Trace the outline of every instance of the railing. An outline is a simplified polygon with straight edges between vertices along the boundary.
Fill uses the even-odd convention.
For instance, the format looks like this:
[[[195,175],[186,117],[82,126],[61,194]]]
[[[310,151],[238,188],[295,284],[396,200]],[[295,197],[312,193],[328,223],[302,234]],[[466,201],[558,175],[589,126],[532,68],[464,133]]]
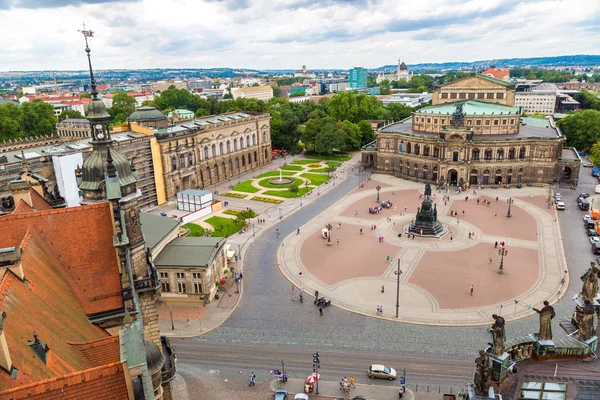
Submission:
[[[150,277],[141,278],[137,278],[134,282],[134,286],[136,291],[138,292],[142,292],[159,289],[160,285],[160,281],[151,275]]]

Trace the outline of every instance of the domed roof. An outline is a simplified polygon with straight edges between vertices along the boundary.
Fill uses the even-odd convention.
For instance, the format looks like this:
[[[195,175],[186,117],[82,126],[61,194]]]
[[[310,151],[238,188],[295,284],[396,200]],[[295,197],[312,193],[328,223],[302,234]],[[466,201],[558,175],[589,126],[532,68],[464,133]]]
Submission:
[[[165,357],[158,345],[153,342],[146,342],[144,346],[145,346],[146,360],[147,365],[150,375],[153,375],[161,370],[163,366],[165,361]]]
[[[95,149],[84,161],[81,170],[81,176],[78,187],[83,191],[101,191],[105,183],[105,171],[108,171],[108,155],[110,154],[111,162],[118,174],[119,186],[123,187],[137,183],[137,176],[131,167],[129,159],[119,152],[108,146],[102,146],[98,149]]]
[[[148,106],[144,106],[136,109],[136,111],[131,114],[127,119],[129,122],[142,121],[157,120],[166,119],[167,117],[154,107]]]
[[[399,67],[400,70],[408,70],[408,69],[407,65],[403,62],[402,62]]]
[[[96,98],[91,101],[88,106],[88,110],[86,114],[86,118],[92,122],[101,122],[105,120],[107,121],[110,119],[110,115],[107,111],[105,104],[100,100]]]

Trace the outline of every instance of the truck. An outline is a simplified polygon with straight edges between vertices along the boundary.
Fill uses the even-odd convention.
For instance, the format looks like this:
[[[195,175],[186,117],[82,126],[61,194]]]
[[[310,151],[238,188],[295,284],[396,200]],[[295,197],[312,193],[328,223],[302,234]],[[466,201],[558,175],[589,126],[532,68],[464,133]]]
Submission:
[[[595,177],[599,177],[600,173],[600,171],[598,167],[594,167],[592,170],[592,176]]]
[[[594,220],[598,220],[599,212],[599,210],[597,209],[592,208],[590,214],[591,218]]]

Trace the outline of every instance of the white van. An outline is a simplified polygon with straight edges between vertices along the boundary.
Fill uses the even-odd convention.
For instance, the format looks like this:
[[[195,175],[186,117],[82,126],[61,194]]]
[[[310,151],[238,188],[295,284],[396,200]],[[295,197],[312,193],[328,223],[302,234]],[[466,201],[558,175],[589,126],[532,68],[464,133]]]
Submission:
[[[600,185],[597,185],[595,189],[595,193],[600,193]]]

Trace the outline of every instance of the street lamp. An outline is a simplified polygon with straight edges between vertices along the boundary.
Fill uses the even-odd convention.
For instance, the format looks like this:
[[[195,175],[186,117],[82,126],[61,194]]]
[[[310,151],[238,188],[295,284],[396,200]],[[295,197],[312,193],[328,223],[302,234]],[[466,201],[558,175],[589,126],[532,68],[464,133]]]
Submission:
[[[396,312],[396,318],[398,318],[399,314],[399,296],[400,280],[400,276],[402,273],[402,271],[400,269],[400,258],[398,258],[398,260],[397,271],[394,271],[394,273],[397,277],[397,293]]]
[[[241,247],[239,244],[238,247],[239,258],[240,262],[242,260],[241,251]]]
[[[281,221],[282,217],[281,212],[282,211],[281,207],[278,208],[279,214],[279,218]]]
[[[505,249],[506,248],[502,247],[501,252],[501,262],[499,268],[499,273],[502,274],[503,272],[503,261],[505,253]]]
[[[507,213],[507,217],[511,218],[511,205],[513,201],[512,198],[509,198],[508,201],[509,204]]]
[[[377,194],[377,200],[375,201],[380,202],[380,192],[381,188],[379,184],[376,188]]]
[[[320,185],[316,188],[318,188],[318,196],[320,196]]]
[[[318,373],[320,366],[319,353],[317,352],[313,354],[313,371],[315,375],[316,386],[316,390],[315,394],[319,395],[319,388],[318,384],[319,380],[319,371]]]
[[[174,326],[173,315],[172,311],[169,311],[171,320],[172,328],[172,330],[174,330]]]
[[[254,238],[255,236],[255,225],[256,224],[252,223],[253,235]]]

